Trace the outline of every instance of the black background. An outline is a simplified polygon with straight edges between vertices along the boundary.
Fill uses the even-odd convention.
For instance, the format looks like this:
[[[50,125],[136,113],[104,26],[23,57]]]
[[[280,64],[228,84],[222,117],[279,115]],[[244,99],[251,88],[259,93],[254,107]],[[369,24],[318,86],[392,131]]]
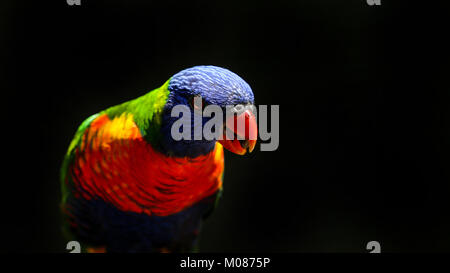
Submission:
[[[2,157],[0,185],[1,235],[0,251],[41,251],[64,252],[66,243],[60,234],[59,198],[59,169],[63,156],[78,125],[88,116],[108,107],[136,97],[161,85],[171,76],[182,69],[196,65],[209,64],[228,68],[246,80],[253,89],[257,104],[280,105],[280,146],[276,152],[259,152],[259,145],[250,156],[241,157],[227,153],[223,199],[215,213],[205,223],[200,246],[203,252],[364,252],[367,241],[378,240],[384,252],[413,252],[447,251],[450,245],[449,180],[450,176],[449,53],[447,22],[449,13],[443,6],[427,1],[382,1],[382,6],[368,6],[365,0],[327,1],[323,0],[238,2],[224,1],[97,1],[81,0],[81,6],[68,6],[64,0],[56,1],[1,1],[0,6],[1,153]]]

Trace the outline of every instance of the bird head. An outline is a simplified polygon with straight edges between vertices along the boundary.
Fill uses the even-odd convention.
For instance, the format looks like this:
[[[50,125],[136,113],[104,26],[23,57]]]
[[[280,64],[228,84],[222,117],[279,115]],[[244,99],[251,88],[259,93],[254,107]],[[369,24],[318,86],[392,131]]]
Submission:
[[[165,107],[166,132],[171,124],[172,125],[175,119],[168,114],[176,105],[183,105],[187,107],[191,110],[191,120],[193,121],[195,113],[201,111],[208,105],[214,105],[222,108],[223,118],[222,116],[223,124],[219,129],[222,136],[218,141],[228,150],[236,154],[242,155],[253,150],[256,143],[257,127],[256,118],[254,112],[254,95],[249,85],[240,77],[229,70],[214,66],[196,66],[181,71],[173,76],[169,81],[168,87],[169,93]],[[216,141],[206,140],[183,140],[176,143],[170,140],[166,141],[166,148],[171,150],[173,154],[185,154],[189,156],[195,156],[206,153],[213,149]],[[202,126],[212,118],[202,117]],[[194,121],[192,124],[192,134],[194,134]],[[183,147],[189,147],[189,151],[183,150]],[[245,124],[245,126],[239,126],[239,124]]]

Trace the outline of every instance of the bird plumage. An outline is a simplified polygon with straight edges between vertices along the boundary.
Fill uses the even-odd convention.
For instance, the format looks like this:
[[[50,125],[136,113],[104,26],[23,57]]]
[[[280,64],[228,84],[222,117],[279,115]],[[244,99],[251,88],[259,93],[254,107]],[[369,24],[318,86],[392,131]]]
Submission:
[[[173,77],[160,87],[134,100],[109,108],[90,117],[81,124],[66,154],[61,172],[62,192],[62,208],[68,233],[87,247],[101,247],[110,252],[173,251],[190,251],[195,244],[202,218],[212,210],[222,188],[222,179],[224,167],[224,155],[222,145],[216,141],[180,142],[173,144],[167,130],[173,121],[168,111],[175,105],[185,102],[190,95],[200,95],[217,104],[236,103],[253,103],[253,95],[249,86],[235,74],[225,69],[204,66],[193,68]],[[218,101],[225,95],[230,98]],[[203,81],[200,89],[199,81]]]

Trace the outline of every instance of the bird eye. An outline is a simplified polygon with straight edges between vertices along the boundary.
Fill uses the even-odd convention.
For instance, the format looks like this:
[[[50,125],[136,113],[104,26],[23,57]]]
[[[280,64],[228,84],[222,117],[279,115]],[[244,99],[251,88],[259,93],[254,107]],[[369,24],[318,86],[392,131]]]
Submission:
[[[195,110],[203,110],[207,105],[206,101],[200,96],[192,96],[189,101],[190,106]]]

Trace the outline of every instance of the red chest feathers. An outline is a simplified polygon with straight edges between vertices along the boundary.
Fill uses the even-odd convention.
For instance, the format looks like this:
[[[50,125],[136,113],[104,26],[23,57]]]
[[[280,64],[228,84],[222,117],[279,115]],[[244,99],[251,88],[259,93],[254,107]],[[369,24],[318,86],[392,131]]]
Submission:
[[[153,149],[143,138],[131,115],[125,115],[110,120],[106,114],[97,117],[83,135],[81,142],[75,151],[75,158],[71,165],[71,176],[74,184],[72,190],[75,197],[81,197],[87,199],[100,198],[122,210],[151,215],[166,216],[180,211],[187,207],[216,192],[222,185],[222,175],[224,166],[223,147],[217,142],[215,149],[209,154],[192,159],[167,157]]]

